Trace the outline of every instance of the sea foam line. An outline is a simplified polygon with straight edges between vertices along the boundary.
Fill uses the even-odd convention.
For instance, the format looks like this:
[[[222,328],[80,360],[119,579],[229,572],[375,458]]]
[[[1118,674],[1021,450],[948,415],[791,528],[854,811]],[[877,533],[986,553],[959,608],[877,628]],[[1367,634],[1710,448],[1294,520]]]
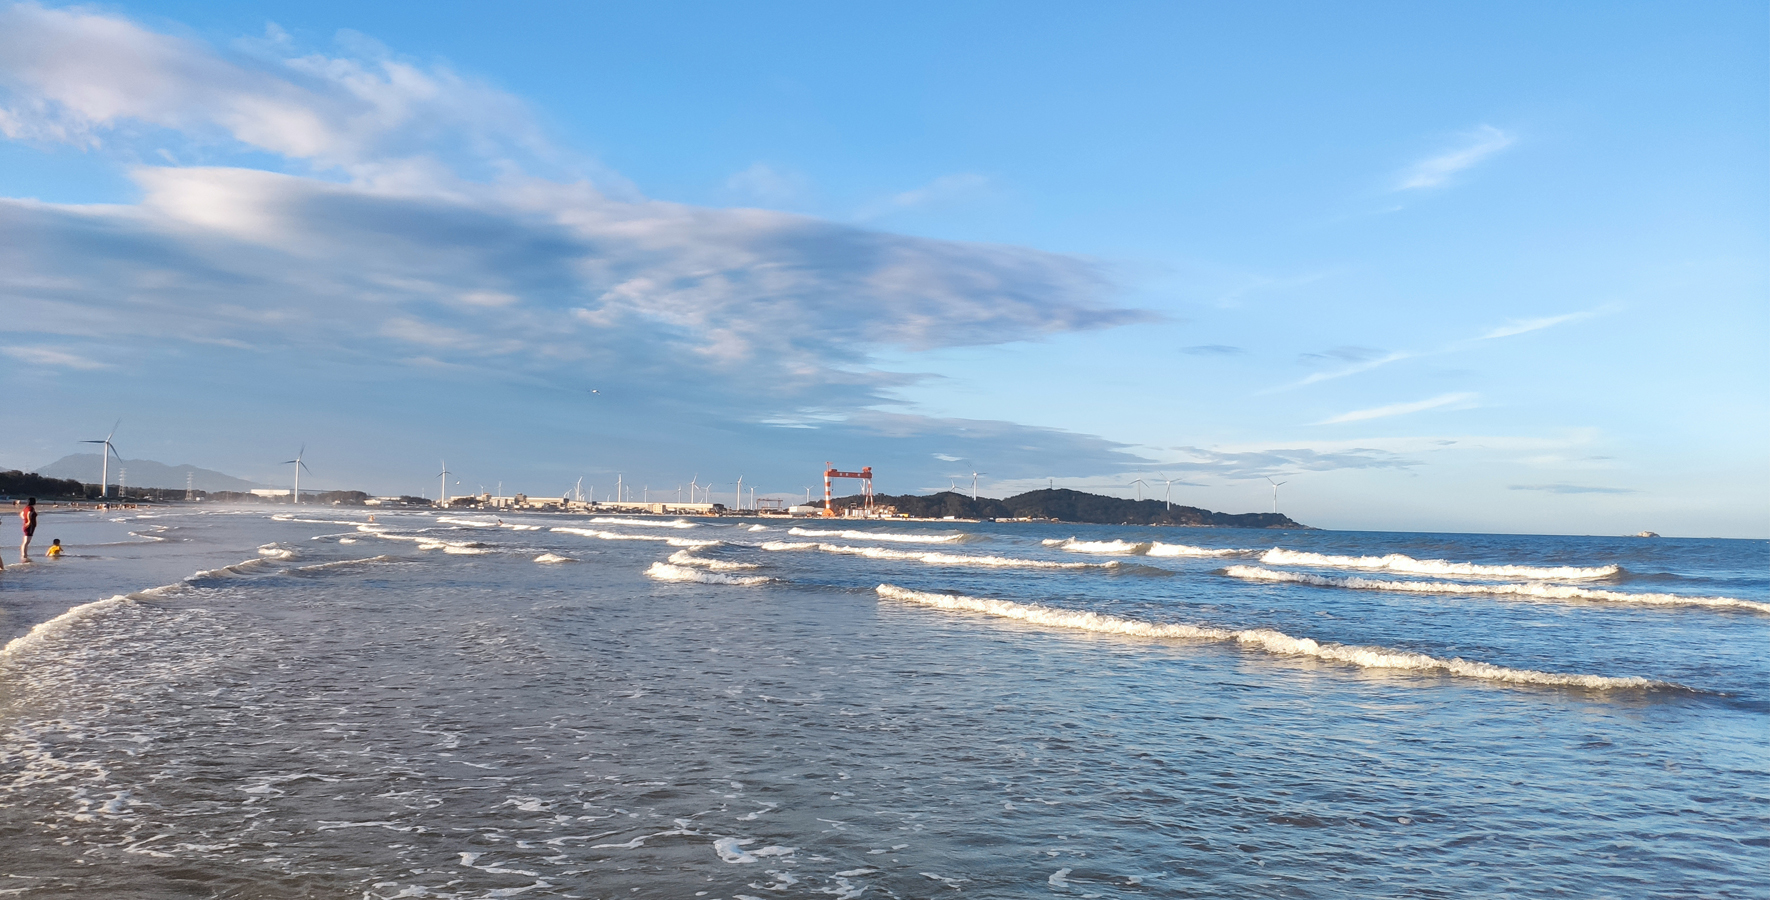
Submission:
[[[1280,656],[1304,656],[1366,668],[1426,672],[1443,672],[1457,676],[1509,683],[1601,689],[1675,688],[1679,686],[1635,676],[1623,677],[1545,672],[1501,666],[1458,658],[1446,659],[1389,648],[1322,643],[1306,638],[1298,638],[1270,629],[1235,630],[1175,623],[1158,623],[1002,600],[915,591],[883,583],[876,589],[881,597],[952,611],[976,612],[1039,625],[1101,633],[1153,638],[1172,638],[1233,643]]]
[[[653,563],[645,573],[648,577],[666,581],[688,581],[712,584],[747,585],[757,585],[767,583],[774,580],[765,576],[749,576],[731,575],[660,562]]]
[[[668,562],[674,565],[709,569],[714,570],[743,570],[759,568],[758,564],[707,558],[696,556],[689,550],[679,550],[668,557]]]
[[[1101,563],[1061,562],[1008,557],[956,554],[927,551],[914,551],[875,547],[858,547],[823,543],[774,541],[762,544],[760,548],[770,551],[797,551],[812,550],[830,553],[862,556],[867,558],[917,561],[932,565],[955,566],[973,566],[999,568],[1036,568],[1059,569],[1114,568],[1121,564],[1116,561]]]
[[[661,521],[614,517],[595,517],[590,519],[591,523],[679,529],[686,529],[698,527],[696,523],[680,519]]]
[[[652,535],[641,535],[571,527],[553,527],[551,531],[607,540],[635,540],[664,542],[671,546],[693,548],[717,545],[723,542],[715,539],[700,540]]]
[[[961,532],[953,532],[945,534],[913,534],[851,530],[826,530],[801,527],[791,527],[788,533],[794,535],[820,537],[838,537],[857,540],[870,540],[906,543],[947,543],[963,541],[967,535]]]
[[[1435,559],[1420,560],[1401,554],[1359,557],[1322,554],[1275,548],[1262,553],[1260,561],[1269,565],[1304,566],[1369,570],[1382,570],[1421,575],[1570,580],[1606,579],[1622,571],[1617,565],[1589,567],[1556,566],[1552,567],[1458,563]]]
[[[1225,575],[1250,580],[1306,584],[1316,586],[1411,593],[1503,596],[1537,600],[1583,600],[1654,606],[1693,606],[1743,609],[1761,613],[1770,613],[1770,603],[1723,597],[1711,597],[1658,593],[1632,593],[1539,583],[1509,584],[1467,584],[1451,582],[1398,581],[1350,576],[1330,576],[1276,571],[1253,566],[1230,566],[1223,570]]]

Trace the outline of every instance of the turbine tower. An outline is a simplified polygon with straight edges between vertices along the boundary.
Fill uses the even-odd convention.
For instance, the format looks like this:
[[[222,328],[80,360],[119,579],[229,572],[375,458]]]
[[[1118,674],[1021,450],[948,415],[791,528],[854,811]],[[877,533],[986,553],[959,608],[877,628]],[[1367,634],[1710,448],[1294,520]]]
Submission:
[[[108,460],[114,455],[121,461],[121,457],[114,449],[111,440],[120,422],[120,417],[103,440],[92,440],[80,441],[84,443],[102,444],[105,448],[101,454],[101,500],[108,498]]]
[[[1165,509],[1171,510],[1171,487],[1173,480],[1165,475],[1165,472],[1157,473],[1163,478],[1165,486],[1165,493],[1164,497]]]
[[[1276,482],[1272,481],[1271,477],[1267,475],[1266,479],[1272,484],[1273,490],[1273,510],[1274,514],[1278,514],[1278,487],[1289,482]]]
[[[440,461],[440,470],[438,474],[439,479],[440,505],[446,508],[448,504],[447,483],[447,476],[454,474],[446,468],[446,461]]]
[[[1148,485],[1143,479],[1140,478],[1133,481],[1130,486],[1136,487],[1136,500],[1141,503],[1142,497],[1142,489]]]
[[[305,452],[305,445],[303,444],[298,452],[297,457],[291,460],[285,461],[280,464],[293,464],[294,468],[294,489],[292,495],[292,505],[299,505],[299,480],[301,471],[307,468],[302,460]]]
[[[988,473],[973,472],[972,497],[974,504],[978,499],[978,479],[981,474],[988,474]]]

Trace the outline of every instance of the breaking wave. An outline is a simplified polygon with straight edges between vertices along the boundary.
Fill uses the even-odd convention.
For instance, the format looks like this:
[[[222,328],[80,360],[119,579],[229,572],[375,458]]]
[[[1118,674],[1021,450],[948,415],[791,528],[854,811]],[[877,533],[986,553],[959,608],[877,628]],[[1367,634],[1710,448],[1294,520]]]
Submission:
[[[1147,552],[1150,557],[1188,557],[1209,558],[1245,555],[1256,551],[1241,549],[1206,548],[1181,544],[1168,544],[1154,541]]]
[[[576,562],[574,558],[547,552],[539,555],[534,558],[534,562],[544,564],[556,564]]]
[[[379,555],[367,558],[341,560],[302,566],[287,570],[292,574],[309,574],[327,572],[339,569],[373,564],[404,561],[398,557],[386,555]]]
[[[1395,581],[1354,576],[1330,576],[1276,571],[1253,566],[1231,566],[1222,571],[1229,576],[1250,580],[1306,584],[1315,586],[1410,593],[1502,596],[1551,601],[1580,600],[1656,606],[1694,606],[1743,609],[1770,614],[1770,603],[1723,597],[1708,597],[1661,593],[1632,593],[1539,583],[1511,584],[1471,584],[1431,581]]]
[[[682,550],[674,553],[668,558],[668,562],[675,565],[727,571],[759,568],[758,564],[733,561],[712,559],[695,556],[688,550]]]
[[[861,556],[866,558],[917,561],[932,565],[1004,568],[1082,569],[1093,568],[1117,568],[1120,564],[1116,561],[1101,563],[1062,562],[995,556],[956,554],[926,551],[914,551],[875,547],[857,547],[823,543],[774,541],[761,544],[762,549],[772,551],[795,551],[812,550],[830,553]]]
[[[551,531],[607,540],[635,540],[664,542],[671,546],[694,548],[717,545],[723,542],[715,539],[704,539],[700,540],[652,535],[631,534],[573,527],[553,527]]]
[[[713,584],[746,585],[755,585],[767,583],[774,580],[765,576],[749,576],[731,575],[655,561],[645,573],[648,577],[666,581],[686,581]]]
[[[122,606],[135,602],[131,596],[117,595],[109,598],[76,606],[53,618],[38,624],[25,634],[11,640],[0,652],[0,660],[5,660],[17,654],[23,653],[45,642],[55,635]]]
[[[1153,546],[1153,542],[1129,542],[1120,540],[1102,541],[1079,541],[1073,538],[1066,539],[1046,539],[1040,543],[1051,546],[1067,551],[1082,553],[1140,555],[1148,553]]]
[[[592,523],[680,529],[695,528],[697,524],[680,519],[665,521],[612,517],[595,517],[590,520]]]
[[[1237,630],[1181,624],[1151,622],[1029,604],[952,594],[920,592],[881,583],[876,590],[881,597],[947,610],[973,612],[1052,627],[1140,637],[1226,642],[1280,656],[1304,656],[1371,669],[1445,673],[1450,675],[1508,683],[1607,690],[1626,689],[1676,688],[1680,686],[1633,676],[1623,677],[1548,672],[1507,667],[1457,658],[1446,659],[1389,648],[1322,643],[1306,638],[1298,638],[1270,629]]]
[[[944,543],[963,542],[967,537],[966,533],[954,532],[943,534],[911,534],[854,530],[825,530],[800,527],[789,528],[789,534],[802,536],[825,537],[838,537],[857,540],[870,540],[909,543]]]
[[[263,545],[257,548],[257,553],[262,557],[279,560],[293,560],[297,554],[294,550],[280,547],[273,543]]]
[[[1356,557],[1320,554],[1275,548],[1262,553],[1260,561],[1269,565],[1304,566],[1369,570],[1382,570],[1421,575],[1537,579],[1582,580],[1607,578],[1618,574],[1622,569],[1615,565],[1592,567],[1549,567],[1456,563],[1434,559],[1420,560],[1400,554]]]

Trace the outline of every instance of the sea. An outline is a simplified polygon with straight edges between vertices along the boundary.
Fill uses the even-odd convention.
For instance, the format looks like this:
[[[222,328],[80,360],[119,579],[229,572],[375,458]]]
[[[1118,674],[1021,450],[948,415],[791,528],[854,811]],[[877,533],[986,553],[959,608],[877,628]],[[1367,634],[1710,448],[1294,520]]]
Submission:
[[[190,506],[44,514],[36,559],[0,574],[0,896],[31,898],[1011,898],[1770,897],[1770,543],[1742,540],[1160,528],[1029,523],[693,518]],[[58,536],[69,549],[58,561],[39,555]]]

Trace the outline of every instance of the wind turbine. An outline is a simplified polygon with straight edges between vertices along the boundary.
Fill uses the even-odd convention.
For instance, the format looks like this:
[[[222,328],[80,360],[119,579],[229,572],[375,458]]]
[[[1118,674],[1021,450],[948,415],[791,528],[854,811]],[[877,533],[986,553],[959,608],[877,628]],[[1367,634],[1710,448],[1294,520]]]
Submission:
[[[1148,485],[1143,479],[1139,478],[1131,482],[1131,486],[1136,487],[1136,498],[1139,503],[1142,499],[1142,489]]]
[[[305,445],[303,444],[298,452],[297,457],[291,460],[285,461],[280,464],[291,464],[295,467],[294,472],[294,488],[292,496],[292,504],[299,504],[299,479],[301,471],[308,468],[302,460],[305,452]]]
[[[690,490],[690,503],[696,502],[696,496],[700,487],[698,484],[698,473],[691,477]]]
[[[1289,482],[1276,482],[1272,481],[1271,477],[1267,475],[1266,479],[1272,484],[1273,490],[1273,511],[1276,515],[1278,511],[1278,487]]]
[[[1171,510],[1171,487],[1173,480],[1165,475],[1165,471],[1158,474],[1163,478],[1165,486],[1165,493],[1164,498],[1165,508]]]
[[[120,422],[120,417],[103,440],[88,440],[79,442],[86,443],[104,444],[104,450],[101,454],[101,499],[108,499],[108,460],[114,455],[121,461],[121,457],[114,449],[111,440]]]
[[[739,475],[736,484],[737,488],[736,499],[736,503],[738,511],[742,511],[743,507],[742,496],[743,476]]]
[[[982,474],[989,474],[973,471],[972,498],[975,503],[978,498],[978,477]]]
[[[618,473],[617,478],[617,489],[615,499],[616,503],[624,502],[624,497],[621,495],[624,487],[624,475]]]
[[[439,479],[440,505],[447,507],[448,503],[447,484],[447,476],[454,474],[446,468],[446,461],[439,461],[441,470],[438,474]]]
[[[575,492],[575,498],[577,502],[583,502],[583,492],[582,488],[583,482],[583,478],[581,475],[576,483]]]

